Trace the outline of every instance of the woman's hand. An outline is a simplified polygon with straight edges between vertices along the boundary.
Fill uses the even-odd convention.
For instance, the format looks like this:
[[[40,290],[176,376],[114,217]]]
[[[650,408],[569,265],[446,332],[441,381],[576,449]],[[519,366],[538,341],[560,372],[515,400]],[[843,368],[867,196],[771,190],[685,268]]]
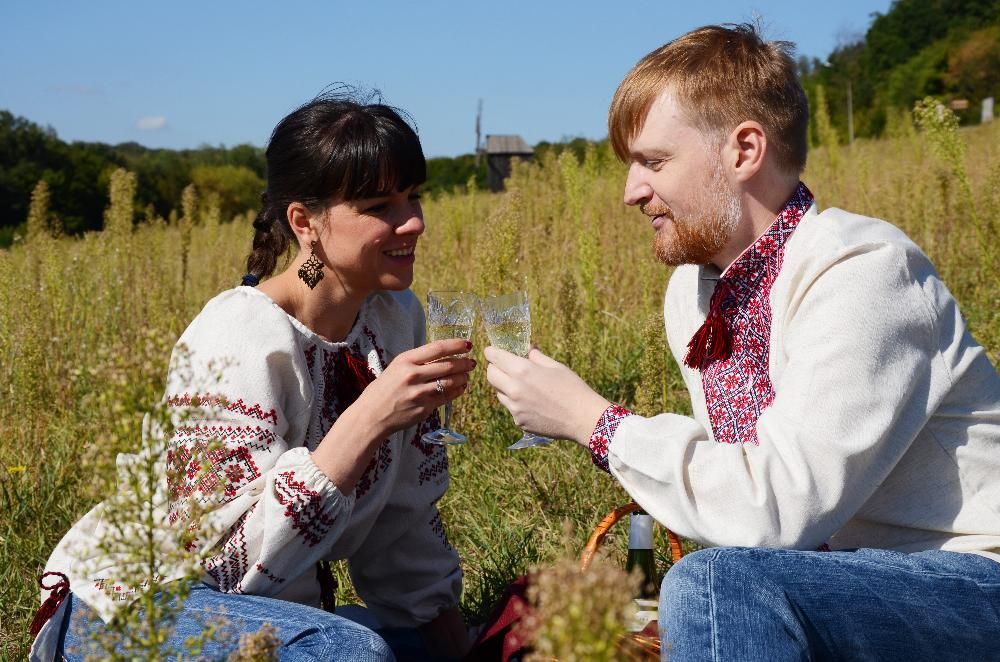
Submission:
[[[394,359],[378,378],[367,387],[352,408],[360,407],[380,421],[383,437],[416,424],[427,418],[433,411],[462,394],[468,386],[469,372],[476,367],[476,360],[455,355],[468,352],[472,346],[471,342],[459,339],[449,339],[429,343],[400,354]]]
[[[311,456],[318,468],[325,473],[341,492],[351,493],[379,444],[393,433],[421,422],[437,408],[454,399],[467,389],[469,372],[477,365],[473,359],[455,356],[470,351],[472,344],[459,338],[432,342],[397,355],[387,367],[338,418]]]

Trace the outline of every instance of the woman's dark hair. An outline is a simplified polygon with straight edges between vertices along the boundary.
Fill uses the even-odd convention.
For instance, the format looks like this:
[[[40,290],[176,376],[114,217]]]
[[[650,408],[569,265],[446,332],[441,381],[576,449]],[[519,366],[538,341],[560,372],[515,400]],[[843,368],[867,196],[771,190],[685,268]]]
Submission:
[[[262,206],[253,224],[255,231],[251,252],[247,259],[247,282],[267,277],[274,271],[279,257],[287,253],[295,238],[286,214],[289,203],[298,202],[316,212],[332,202],[376,197],[423,183],[426,179],[426,163],[416,131],[402,116],[402,112],[384,104],[373,94],[374,103],[358,101],[352,93],[338,90],[323,93],[283,118],[274,129],[266,149],[267,187],[262,196]]]

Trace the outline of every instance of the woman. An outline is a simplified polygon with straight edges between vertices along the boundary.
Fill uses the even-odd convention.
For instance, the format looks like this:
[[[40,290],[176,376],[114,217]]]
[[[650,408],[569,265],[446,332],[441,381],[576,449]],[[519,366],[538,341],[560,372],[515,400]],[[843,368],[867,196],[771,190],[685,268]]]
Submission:
[[[415,131],[389,106],[363,104],[328,93],[295,110],[276,126],[266,151],[268,178],[243,286],[221,293],[209,302],[180,338],[176,353],[191,357],[189,368],[171,368],[165,396],[166,406],[195,414],[176,426],[165,453],[170,497],[165,519],[177,530],[190,525],[192,507],[207,511],[221,535],[216,541],[194,541],[193,549],[208,551],[201,563],[202,579],[186,599],[171,646],[180,650],[183,637],[204,629],[204,614],[224,613],[237,633],[257,631],[267,622],[276,628],[283,659],[392,659],[385,641],[372,630],[316,607],[332,596],[331,575],[321,562],[347,558],[355,587],[392,647],[455,657],[466,650],[466,631],[457,607],[462,578],[457,555],[447,542],[435,504],[447,487],[447,461],[443,447],[422,444],[420,434],[434,425],[434,410],[464,392],[474,360],[452,357],[471,348],[463,339],[424,344],[423,310],[410,290],[416,246],[424,228],[419,189],[426,176],[425,160]],[[99,549],[103,503],[86,515],[59,544],[45,570],[65,575],[71,592],[57,609],[59,588],[42,611],[56,611],[35,642],[39,658],[85,651],[85,632],[114,616],[121,595],[134,595],[135,586],[115,586],[116,560]],[[299,252],[284,271],[265,281],[291,245]]]

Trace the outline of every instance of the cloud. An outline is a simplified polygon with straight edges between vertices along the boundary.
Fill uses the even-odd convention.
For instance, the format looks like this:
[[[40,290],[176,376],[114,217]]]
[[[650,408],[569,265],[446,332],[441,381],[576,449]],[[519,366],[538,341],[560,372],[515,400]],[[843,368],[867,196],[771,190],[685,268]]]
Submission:
[[[155,131],[163,129],[167,125],[167,120],[165,116],[147,116],[139,119],[136,125],[138,129],[145,131]]]

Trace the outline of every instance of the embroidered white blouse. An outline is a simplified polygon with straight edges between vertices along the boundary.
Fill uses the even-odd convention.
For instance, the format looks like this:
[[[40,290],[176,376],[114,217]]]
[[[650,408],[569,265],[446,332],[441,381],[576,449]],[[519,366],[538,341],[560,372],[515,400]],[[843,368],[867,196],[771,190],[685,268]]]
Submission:
[[[175,428],[165,463],[180,472],[181,480],[171,488],[186,498],[210,494],[216,477],[225,477],[223,497],[216,497],[212,516],[223,533],[220,540],[197,542],[216,550],[203,564],[204,580],[223,591],[265,595],[318,606],[320,590],[314,566],[318,560],[347,559],[356,590],[382,625],[392,628],[423,624],[457,603],[462,584],[458,557],[448,542],[435,504],[449,485],[445,447],[425,445],[419,437],[431,420],[385,439],[352,494],[342,493],[313,463],[310,454],[357,392],[353,384],[345,384],[345,352],[361,357],[375,378],[397,354],[424,343],[423,309],[411,292],[379,292],[367,298],[346,341],[335,343],[320,338],[256,289],[241,286],[212,298],[183,334],[177,344],[190,352],[190,369],[171,369],[164,399],[170,407],[211,407]],[[115,559],[99,554],[96,543],[104,531],[103,502],[86,514],[59,543],[45,567],[69,576],[72,593],[108,620],[117,605],[134,597],[136,588],[115,583],[120,570]],[[187,526],[183,499],[165,499],[160,517],[174,527]],[[205,455],[197,452],[212,442],[222,447],[210,451],[211,473],[183,472],[185,464]],[[57,633],[62,608],[40,633],[36,645]],[[120,455],[119,465],[135,459]],[[170,568],[164,568],[165,579],[172,579]]]
[[[759,414],[750,443],[725,443],[714,436],[701,372],[683,365],[688,342],[703,323],[720,272],[712,267],[683,266],[675,270],[666,293],[664,311],[668,341],[691,396],[693,417],[665,413],[647,419],[618,406],[607,409],[590,442],[596,464],[606,466],[644,510],[679,534],[707,545],[761,546],[803,549],[873,547],[907,552],[934,549],[980,553],[1000,561],[1000,377],[983,349],[971,338],[957,304],[923,252],[898,229],[885,222],[832,208],[820,213],[813,204],[785,245],[784,262],[770,290],[769,376],[775,396]]]

